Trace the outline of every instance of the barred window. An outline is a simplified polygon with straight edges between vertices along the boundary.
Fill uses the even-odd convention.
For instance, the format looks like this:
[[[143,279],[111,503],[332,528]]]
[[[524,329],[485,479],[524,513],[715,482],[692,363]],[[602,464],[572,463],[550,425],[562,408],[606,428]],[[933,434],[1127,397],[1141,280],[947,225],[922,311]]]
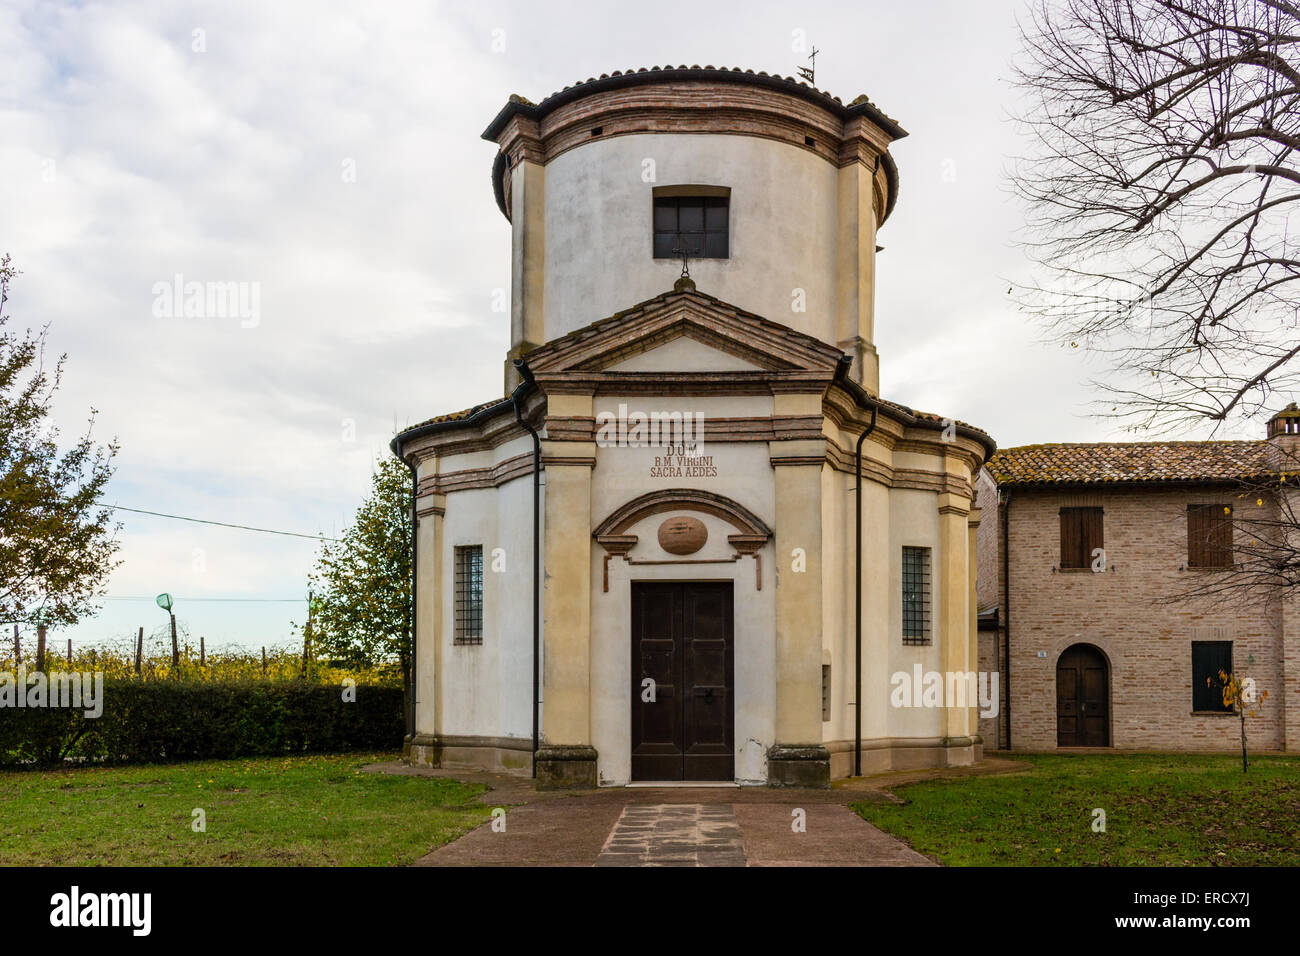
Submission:
[[[902,550],[902,587],[903,643],[910,645],[928,645],[930,641],[931,573],[931,548],[905,546]]]
[[[653,201],[653,252],[655,258],[676,258],[684,248],[690,258],[729,258],[729,195],[665,195],[657,188]]]
[[[483,562],[482,545],[455,546],[455,630],[454,643],[458,645],[482,645],[483,603]]]
[[[1231,708],[1223,703],[1223,691],[1224,683],[1220,676],[1220,672],[1232,674],[1232,641],[1212,641],[1202,642],[1192,641],[1193,696],[1192,709],[1199,712],[1231,712]]]
[[[1223,568],[1232,566],[1233,536],[1232,508],[1230,504],[1193,504],[1188,506],[1188,566],[1195,568]]]

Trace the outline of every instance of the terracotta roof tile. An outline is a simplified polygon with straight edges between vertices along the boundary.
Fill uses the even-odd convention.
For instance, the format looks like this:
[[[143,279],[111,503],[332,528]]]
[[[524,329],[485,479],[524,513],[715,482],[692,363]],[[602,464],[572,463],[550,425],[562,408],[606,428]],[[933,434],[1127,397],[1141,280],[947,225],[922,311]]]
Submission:
[[[518,112],[525,112],[535,119],[561,104],[587,93],[594,88],[638,82],[653,82],[657,80],[709,79],[769,86],[798,94],[835,110],[843,117],[862,112],[879,124],[892,136],[899,138],[907,135],[897,121],[884,112],[864,94],[859,94],[846,105],[840,98],[796,78],[754,69],[691,65],[656,65],[649,68],[619,70],[578,81],[552,93],[539,102],[534,102],[518,94],[511,94],[506,104],[484,133],[482,138],[494,140],[508,118]]]
[[[693,281],[683,280],[690,282],[687,286],[670,289],[549,341],[537,348],[553,351],[570,343],[584,340],[598,335],[613,325],[617,325],[634,316],[649,313],[672,299],[693,296],[704,301],[719,311],[756,324],[768,332],[803,345],[831,352],[839,352],[836,348],[812,336],[734,305],[698,289]]]
[[[999,485],[1035,485],[1158,482],[1229,481],[1257,477],[1270,473],[1267,441],[1190,441],[1110,443],[1040,444],[1002,449],[989,460],[987,467]]]
[[[810,335],[735,306],[707,293],[698,290],[692,281],[688,290],[674,289],[655,296],[547,342],[538,349],[550,350],[597,335],[612,325],[622,322],[632,316],[648,312],[671,298],[687,295],[703,299],[719,310],[758,324],[768,330],[803,345],[830,350],[835,348]],[[876,398],[880,403],[930,425],[946,426],[949,421],[987,440],[987,447],[994,448],[993,439],[984,430],[965,422],[918,410],[897,402]],[[480,412],[498,405],[509,404],[510,398],[506,397],[476,405],[466,409],[433,417],[402,430],[398,438],[414,430],[428,425],[467,420]]]
[[[407,427],[400,432],[402,434],[427,425],[466,420],[485,410],[496,406],[510,403],[510,397],[505,397],[486,402],[458,411],[439,415]]]
[[[987,438],[992,442],[992,438],[985,430],[964,421],[951,418],[934,413],[921,411],[899,403],[880,398],[880,403],[897,409],[917,419],[936,424],[945,425],[950,422],[976,433]]]

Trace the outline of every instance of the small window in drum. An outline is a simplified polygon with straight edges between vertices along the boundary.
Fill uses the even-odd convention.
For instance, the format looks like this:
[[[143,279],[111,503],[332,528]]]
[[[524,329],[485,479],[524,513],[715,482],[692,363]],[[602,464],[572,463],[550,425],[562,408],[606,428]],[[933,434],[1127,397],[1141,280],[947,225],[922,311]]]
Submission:
[[[729,195],[662,195],[656,194],[654,198],[653,219],[653,253],[655,258],[677,258],[684,252],[690,258],[729,258]]]

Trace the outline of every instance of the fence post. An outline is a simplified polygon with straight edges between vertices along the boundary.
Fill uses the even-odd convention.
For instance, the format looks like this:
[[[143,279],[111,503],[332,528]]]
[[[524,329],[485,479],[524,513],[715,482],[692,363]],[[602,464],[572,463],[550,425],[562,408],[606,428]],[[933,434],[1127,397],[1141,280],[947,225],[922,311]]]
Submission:
[[[179,668],[179,649],[175,616],[173,612],[170,616],[170,622],[173,657],[173,668]]]
[[[302,662],[301,670],[303,675],[306,674],[309,660],[311,640],[313,635],[313,624],[314,596],[313,592],[309,590],[308,603],[308,615],[307,624],[304,630]]]
[[[205,639],[202,635],[200,638],[200,666],[206,666],[205,643]]]
[[[19,626],[16,622],[13,626],[14,630],[15,662],[16,665],[21,664],[22,660],[21,647],[19,632]]]
[[[67,642],[67,660],[70,668],[71,667],[72,657],[72,642],[70,637]]]
[[[262,648],[262,670],[263,676],[266,676],[267,670],[267,658],[266,649],[264,645]]]
[[[45,669],[45,657],[46,631],[45,625],[37,625],[37,647],[36,670],[42,673]]]
[[[135,672],[138,677],[141,673],[141,665],[143,641],[143,633],[144,629],[141,625],[139,628],[135,658]]]

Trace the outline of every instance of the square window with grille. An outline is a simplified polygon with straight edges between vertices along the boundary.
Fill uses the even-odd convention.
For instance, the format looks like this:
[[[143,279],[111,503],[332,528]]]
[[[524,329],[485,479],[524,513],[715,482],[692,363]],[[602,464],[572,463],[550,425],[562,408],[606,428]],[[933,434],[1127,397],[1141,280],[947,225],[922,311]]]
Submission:
[[[684,248],[689,258],[729,258],[729,196],[695,195],[655,195],[653,202],[653,253],[655,258],[678,258]]]
[[[480,645],[483,640],[483,555],[481,545],[455,547],[454,579],[455,597],[455,628],[454,643],[458,645]]]
[[[1233,564],[1233,528],[1232,507],[1228,504],[1193,504],[1188,506],[1187,514],[1188,518],[1188,566],[1194,568],[1227,568]]]
[[[931,621],[931,548],[905,546],[902,550],[902,607],[903,643],[911,645],[926,645],[930,643]]]
[[[1212,712],[1231,712],[1231,707],[1224,704],[1222,695],[1224,684],[1219,672],[1232,674],[1232,641],[1193,641],[1192,646],[1193,688],[1193,711]]]
[[[1095,558],[1094,552],[1104,548],[1103,511],[1102,507],[1062,507],[1060,511],[1060,544],[1061,548],[1060,567],[1064,569],[1085,569],[1091,567]]]

